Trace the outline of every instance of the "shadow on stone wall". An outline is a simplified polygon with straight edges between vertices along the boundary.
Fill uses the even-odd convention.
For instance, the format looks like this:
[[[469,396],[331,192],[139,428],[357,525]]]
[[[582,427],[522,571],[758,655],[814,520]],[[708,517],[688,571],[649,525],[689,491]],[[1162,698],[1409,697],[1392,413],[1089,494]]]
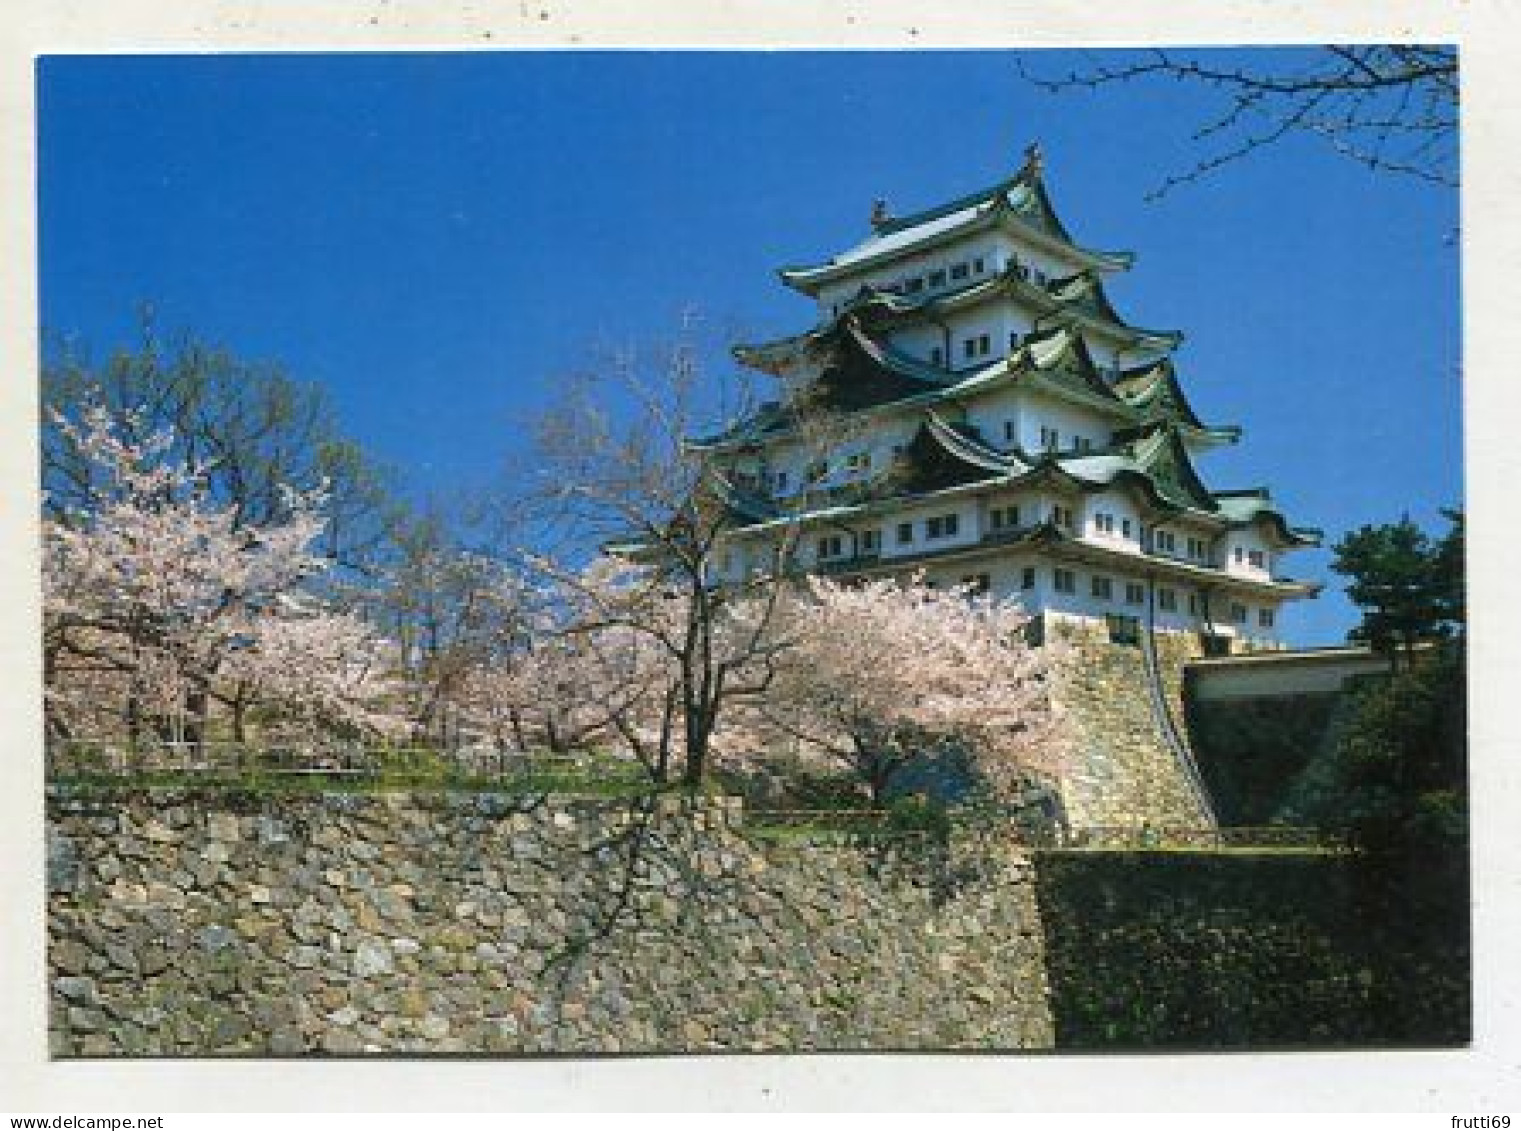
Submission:
[[[1467,884],[1460,868],[1435,866],[1420,879],[1401,882],[1363,859],[1326,853],[1048,852],[1036,859],[1057,1048],[1122,1051],[1132,1049],[1330,1048],[1368,1046],[1458,1046],[1470,1040],[1470,1009]]]
[[[1188,733],[1221,824],[1255,826],[1275,823],[1293,813],[1329,757],[1335,740],[1336,722],[1346,697],[1337,692],[1205,702],[1185,700]]]
[[[628,803],[493,795],[255,796],[129,791],[97,796],[52,795],[49,800],[51,1037],[54,1056],[667,1053],[713,1051],[1026,1049],[1050,1047],[1051,1033],[1029,855],[1006,837],[963,843],[827,844],[767,841],[747,834],[736,806],[723,799],[650,798]]]

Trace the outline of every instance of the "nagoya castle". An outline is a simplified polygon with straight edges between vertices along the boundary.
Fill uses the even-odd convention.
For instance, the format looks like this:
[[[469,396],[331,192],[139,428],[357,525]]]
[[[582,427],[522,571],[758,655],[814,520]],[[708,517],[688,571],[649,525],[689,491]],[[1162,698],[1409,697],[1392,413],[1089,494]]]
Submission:
[[[852,578],[919,571],[934,584],[963,584],[1023,603],[1040,635],[1060,634],[1078,643],[1079,659],[1066,689],[1080,752],[1065,791],[1068,812],[1078,824],[1209,824],[1214,818],[1179,721],[1182,664],[1194,656],[1278,648],[1283,603],[1316,594],[1320,586],[1282,576],[1281,555],[1319,542],[1320,531],[1292,526],[1265,488],[1211,489],[1196,468],[1210,451],[1240,441],[1240,428],[1202,421],[1185,396],[1172,355],[1183,335],[1131,325],[1110,303],[1105,282],[1134,264],[1132,253],[1095,250],[1077,243],[1052,206],[1037,145],[1011,178],[932,208],[899,216],[878,200],[864,241],[820,264],[781,268],[781,281],[817,303],[816,324],[802,334],[734,350],[740,363],[780,381],[780,395],[721,434],[699,442],[713,457],[732,516],[714,581],[736,581],[771,564],[785,537],[797,568]],[[811,434],[808,419],[824,415],[842,423],[826,443]]]

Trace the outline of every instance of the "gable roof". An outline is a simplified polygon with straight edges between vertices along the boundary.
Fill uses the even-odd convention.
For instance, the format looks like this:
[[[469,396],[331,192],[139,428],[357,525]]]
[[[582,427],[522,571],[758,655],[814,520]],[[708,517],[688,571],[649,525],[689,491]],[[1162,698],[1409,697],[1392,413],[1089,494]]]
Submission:
[[[1127,270],[1134,261],[1134,253],[1099,251],[1078,246],[1056,214],[1037,166],[1028,163],[1018,173],[995,184],[931,208],[901,217],[875,220],[870,237],[819,265],[782,267],[777,273],[786,284],[811,296],[828,283],[873,266],[892,261],[961,236],[999,226],[1081,266],[1107,271]]]

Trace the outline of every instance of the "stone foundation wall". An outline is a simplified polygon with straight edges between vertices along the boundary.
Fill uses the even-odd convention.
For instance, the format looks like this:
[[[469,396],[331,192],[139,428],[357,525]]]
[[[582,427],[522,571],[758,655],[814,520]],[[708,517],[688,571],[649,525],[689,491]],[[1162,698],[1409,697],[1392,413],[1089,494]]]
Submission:
[[[1062,1048],[1102,1050],[1464,1045],[1471,1038],[1467,881],[1459,862],[1431,860],[1414,875],[1388,874],[1363,858],[1327,853],[1116,852],[1052,853],[1041,856],[1038,872],[1057,1045]]]
[[[1007,838],[987,836],[885,849],[765,842],[746,835],[730,803],[526,801],[504,796],[247,796],[158,792],[54,794],[49,799],[51,1037],[54,1056],[420,1053],[641,1053],[732,1050],[1043,1048],[1053,1041],[1031,859]]]
[[[1110,644],[1105,626],[1068,622],[1054,627],[1052,635],[1068,649],[1056,683],[1058,700],[1066,711],[1067,745],[1062,790],[1068,823],[1074,828],[1094,826],[1200,828],[1209,824],[1181,765],[1166,744],[1152,706],[1141,647]],[[1199,655],[1197,638],[1192,634],[1157,633],[1157,658],[1171,712],[1179,730],[1184,730],[1183,669],[1186,661]]]

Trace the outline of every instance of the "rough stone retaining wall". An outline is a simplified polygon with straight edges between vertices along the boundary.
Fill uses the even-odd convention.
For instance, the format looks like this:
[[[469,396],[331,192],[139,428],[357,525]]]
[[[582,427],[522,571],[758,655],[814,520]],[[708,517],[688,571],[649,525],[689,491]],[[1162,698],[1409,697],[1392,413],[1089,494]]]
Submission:
[[[528,801],[497,795],[259,796],[177,793],[66,794],[49,797],[51,1039],[54,1056],[419,1053],[616,1053],[727,1050],[1042,1048],[1053,1041],[1032,867],[1026,852],[999,836],[881,849],[758,841],[744,836],[731,803],[667,801],[648,813],[610,802]]]
[[[1328,1047],[1380,1045],[1460,1046],[1471,1039],[1467,883],[1460,862],[1432,860],[1413,876],[1390,875],[1359,857],[1310,853],[1054,852],[1040,857],[1038,876],[1058,1047],[1082,1049]]]
[[[1276,695],[1203,702],[1192,699],[1188,705],[1188,730],[1221,822],[1236,825],[1311,824],[1334,819],[1343,810],[1341,783],[1335,778],[1334,756],[1340,725],[1351,718],[1347,697],[1339,692],[1312,694]],[[1326,789],[1316,789],[1323,777]]]
[[[1161,827],[1198,829],[1209,824],[1183,769],[1166,744],[1152,708],[1142,649],[1109,643],[1106,628],[1068,622],[1053,630],[1068,650],[1055,685],[1059,703],[1065,708],[1068,737],[1062,792],[1068,823],[1073,827]],[[1158,633],[1156,639],[1158,664],[1173,717],[1181,732],[1184,723],[1183,668],[1186,661],[1200,654],[1193,634]]]

